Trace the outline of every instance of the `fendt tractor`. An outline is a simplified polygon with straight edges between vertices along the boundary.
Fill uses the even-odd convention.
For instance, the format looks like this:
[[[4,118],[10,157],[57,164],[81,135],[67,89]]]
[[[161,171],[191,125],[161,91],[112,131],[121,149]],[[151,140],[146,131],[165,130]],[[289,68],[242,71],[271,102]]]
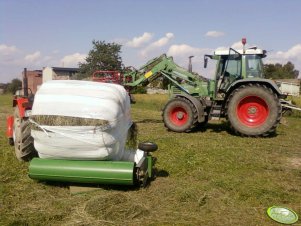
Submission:
[[[223,117],[229,121],[232,128],[238,135],[255,137],[260,136],[267,136],[275,132],[276,128],[280,121],[282,115],[282,111],[288,108],[299,109],[291,107],[288,102],[282,99],[287,97],[282,94],[275,82],[264,78],[262,58],[266,57],[266,51],[255,47],[245,49],[246,39],[242,38],[243,50],[237,50],[230,48],[227,50],[216,50],[213,55],[204,55],[204,67],[207,68],[208,59],[216,60],[216,70],[214,79],[207,81],[201,78],[200,76],[180,67],[174,63],[172,57],[168,57],[164,54],[157,58],[152,59],[138,70],[135,70],[123,76],[125,80],[124,85],[127,87],[134,87],[143,84],[147,84],[160,76],[162,76],[169,80],[169,87],[170,99],[164,108],[162,113],[164,124],[169,130],[177,132],[187,132],[196,127],[203,126],[210,120],[219,119]]]

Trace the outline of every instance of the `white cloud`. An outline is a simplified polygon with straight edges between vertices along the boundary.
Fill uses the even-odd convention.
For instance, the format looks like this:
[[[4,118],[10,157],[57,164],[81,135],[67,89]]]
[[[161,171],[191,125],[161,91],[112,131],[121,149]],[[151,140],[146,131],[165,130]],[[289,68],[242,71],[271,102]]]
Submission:
[[[54,61],[54,57],[52,56],[46,56],[42,58],[42,62],[51,62],[53,59]]]
[[[285,64],[289,61],[293,63],[295,67],[296,70],[299,70],[299,79],[301,76],[301,44],[296,44],[296,45],[292,47],[286,51],[268,52],[266,58],[264,58],[264,63],[269,63],[274,64],[276,63]]]
[[[163,37],[156,41],[150,44],[148,47],[155,48],[165,46],[173,37],[174,39],[174,34],[172,33],[166,33],[165,37]]]
[[[201,48],[193,47],[189,45],[185,44],[182,44],[178,45],[171,45],[167,53],[167,54],[174,57],[174,61],[179,65],[184,68],[188,68],[189,59],[187,58],[190,56],[194,56],[192,59],[193,71],[198,73],[202,75],[203,76],[208,77],[212,76],[212,71],[214,71],[214,66],[216,66],[212,63],[209,63],[209,67],[208,68],[204,70],[203,67],[203,58],[205,54],[212,54],[213,50],[208,48]]]
[[[37,61],[39,60],[41,56],[41,52],[39,51],[37,51],[31,54],[29,54],[24,57],[25,61],[29,61],[27,62],[34,63],[32,62]]]
[[[240,50],[244,48],[243,47],[242,41],[238,41],[236,42],[235,42],[231,45],[227,47],[223,46],[222,47],[218,47],[217,50],[229,50],[230,47],[236,50]],[[256,46],[257,45],[251,44],[246,43],[245,48],[248,48]]]
[[[86,54],[82,54],[78,53],[73,54],[62,57],[58,55],[59,51],[52,51],[46,55],[43,55],[40,51],[36,51],[31,53],[25,51],[14,46],[0,45],[0,68],[3,70],[0,70],[0,82],[8,82],[12,79],[20,76],[21,72],[25,66],[29,70],[36,70],[41,69],[46,66],[61,66],[63,65],[69,67],[78,67],[78,62],[82,62],[86,59]]]
[[[126,43],[126,47],[127,46],[135,48],[138,48],[149,42],[152,39],[153,35],[153,34],[148,32],[144,32],[142,36],[136,37],[135,37],[131,40]]]
[[[231,48],[236,49],[243,49],[243,45],[241,41],[240,41],[233,43],[231,46]],[[246,43],[245,48],[248,48],[248,44],[247,45]]]
[[[62,58],[60,62],[62,63],[60,64],[66,67],[78,67],[78,63],[83,62],[84,62],[87,56],[87,54],[73,53],[75,54],[68,55]]]
[[[286,52],[280,51],[277,52],[276,55],[277,56],[280,58],[280,57],[285,59],[286,60],[295,59],[301,61],[301,44],[298,44],[294,46],[287,51]]]
[[[142,50],[140,53],[143,57],[146,57],[148,54],[150,52],[157,49],[167,45],[170,41],[170,40],[174,38],[174,34],[172,33],[166,33],[165,36],[152,43]]]
[[[214,37],[214,38],[223,36],[226,34],[224,32],[218,31],[208,31],[205,35],[205,36],[210,37]]]
[[[187,57],[191,55],[197,55],[201,54],[204,50],[204,49],[193,47],[186,44],[183,44],[179,45],[174,45],[170,46],[169,50],[168,51],[168,55],[175,56],[183,56]]]
[[[0,47],[0,54],[3,55],[10,55],[16,52],[17,52],[18,48],[17,50],[16,46],[10,46],[3,44],[1,44]]]

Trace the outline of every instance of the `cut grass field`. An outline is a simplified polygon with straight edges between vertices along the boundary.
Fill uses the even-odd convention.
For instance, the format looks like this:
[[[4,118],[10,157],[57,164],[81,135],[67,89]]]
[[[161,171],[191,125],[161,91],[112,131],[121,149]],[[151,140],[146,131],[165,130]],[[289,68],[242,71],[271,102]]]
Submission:
[[[278,225],[266,216],[266,209],[273,205],[282,205],[291,208],[301,216],[301,117],[298,112],[289,117],[285,117],[278,128],[276,136],[265,138],[243,138],[232,134],[226,122],[211,122],[203,129],[189,133],[179,133],[169,132],[165,129],[161,120],[161,109],[167,100],[167,96],[155,95],[136,95],[137,104],[132,105],[132,118],[138,125],[138,141],[155,141],[160,149],[154,153],[158,160],[156,165],[157,171],[157,178],[145,189],[136,189],[129,187],[118,187],[102,186],[94,191],[72,195],[70,194],[68,184],[54,183],[40,183],[29,179],[27,175],[28,163],[18,162],[14,156],[13,148],[8,145],[5,135],[5,120],[7,115],[12,112],[10,96],[0,96],[1,165],[0,174],[0,225],[224,225],[240,225],[244,226],[261,225]],[[294,225],[301,225],[300,221]]]

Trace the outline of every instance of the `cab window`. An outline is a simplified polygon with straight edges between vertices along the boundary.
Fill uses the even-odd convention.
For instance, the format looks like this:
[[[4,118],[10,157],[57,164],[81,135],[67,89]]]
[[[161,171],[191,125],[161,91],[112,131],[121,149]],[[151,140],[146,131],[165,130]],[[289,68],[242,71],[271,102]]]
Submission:
[[[233,58],[231,57],[228,61],[227,67],[225,72],[225,76],[227,76],[231,77],[236,78],[236,79],[240,77],[241,73],[241,57],[233,57]]]
[[[263,78],[263,66],[262,59],[260,56],[256,55],[245,55],[246,69],[246,76],[247,78],[251,78],[256,77]]]

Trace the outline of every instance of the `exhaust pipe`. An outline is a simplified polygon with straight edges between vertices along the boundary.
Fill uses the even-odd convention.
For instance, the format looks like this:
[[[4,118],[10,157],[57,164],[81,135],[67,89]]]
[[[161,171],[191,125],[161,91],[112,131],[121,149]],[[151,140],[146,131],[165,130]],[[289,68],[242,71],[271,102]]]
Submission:
[[[192,65],[191,58],[195,57],[193,56],[189,56],[189,61],[188,70],[191,74],[192,72]]]
[[[25,97],[28,97],[28,83],[27,72],[27,68],[24,68],[23,77],[23,93]]]

